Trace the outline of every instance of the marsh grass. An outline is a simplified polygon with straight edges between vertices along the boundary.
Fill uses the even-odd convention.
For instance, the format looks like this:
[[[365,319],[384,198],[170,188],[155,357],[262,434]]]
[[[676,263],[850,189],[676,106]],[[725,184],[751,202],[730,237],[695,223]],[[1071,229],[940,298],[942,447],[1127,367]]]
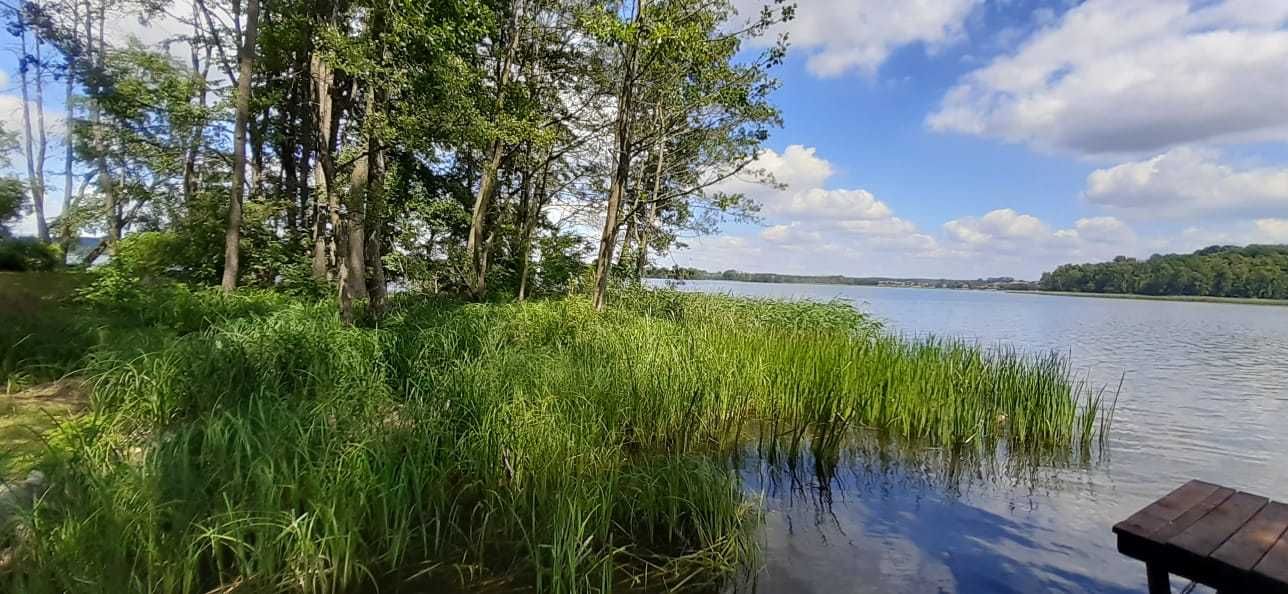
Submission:
[[[581,298],[514,304],[469,305],[414,295],[400,296],[386,318],[359,328],[343,327],[331,307],[266,297],[181,293],[147,324],[129,325],[139,338],[127,345],[100,342],[84,360],[93,383],[93,412],[54,430],[45,462],[55,486],[30,517],[31,532],[7,585],[25,592],[382,592],[445,578],[470,584],[502,575],[540,592],[710,590],[756,559],[760,506],[744,491],[736,461],[752,450],[773,465],[791,467],[806,459],[823,470],[842,457],[858,433],[954,449],[1068,452],[1092,441],[1100,425],[1101,397],[1073,379],[1065,359],[977,348],[945,340],[910,341],[888,335],[847,305],[759,301],[661,291],[634,291],[618,296],[618,308],[598,314]]]

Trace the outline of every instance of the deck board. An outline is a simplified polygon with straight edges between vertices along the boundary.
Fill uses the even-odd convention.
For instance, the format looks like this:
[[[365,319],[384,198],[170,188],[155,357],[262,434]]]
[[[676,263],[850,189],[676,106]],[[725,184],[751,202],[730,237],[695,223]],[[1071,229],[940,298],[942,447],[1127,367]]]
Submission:
[[[1265,581],[1281,585],[1281,591],[1288,591],[1288,535],[1281,535],[1279,539],[1254,568],[1254,573]]]
[[[1245,571],[1253,569],[1288,529],[1288,505],[1277,502],[1270,502],[1223,544],[1212,553],[1213,558],[1228,564],[1234,568]]]
[[[1152,540],[1162,543],[1167,543],[1173,538],[1197,522],[1236,493],[1234,490],[1226,487],[1219,487],[1195,505],[1170,522],[1161,527],[1148,537]]]
[[[1168,544],[1191,554],[1203,557],[1208,556],[1236,533],[1269,502],[1267,498],[1237,491],[1201,518],[1169,540]]]
[[[1191,480],[1113,527],[1115,532],[1125,532],[1141,537],[1148,537],[1192,508],[1221,487],[1217,485],[1197,480]]]
[[[1151,592],[1168,592],[1167,575],[1174,574],[1223,591],[1265,594],[1288,594],[1288,504],[1272,501],[1264,497],[1201,481],[1190,481],[1114,526],[1120,552],[1146,563]]]

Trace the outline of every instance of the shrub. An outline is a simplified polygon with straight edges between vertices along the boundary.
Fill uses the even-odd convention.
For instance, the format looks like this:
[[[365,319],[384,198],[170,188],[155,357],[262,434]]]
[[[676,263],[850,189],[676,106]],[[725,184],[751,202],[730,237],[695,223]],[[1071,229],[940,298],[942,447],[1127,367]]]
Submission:
[[[60,249],[54,245],[41,242],[33,238],[6,238],[0,237],[0,271],[32,272],[37,271],[48,271],[56,269],[62,266],[62,255]]]

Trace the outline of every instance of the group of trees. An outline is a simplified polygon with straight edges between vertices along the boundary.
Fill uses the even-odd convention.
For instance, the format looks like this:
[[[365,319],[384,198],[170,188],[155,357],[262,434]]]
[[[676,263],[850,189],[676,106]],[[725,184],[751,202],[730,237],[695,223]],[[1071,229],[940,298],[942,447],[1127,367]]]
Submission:
[[[71,248],[81,233],[104,236],[90,261],[143,231],[166,234],[171,273],[231,290],[240,285],[333,287],[346,317],[357,299],[379,309],[392,279],[483,297],[503,291],[523,297],[574,283],[584,267],[598,308],[612,279],[641,278],[651,254],[672,248],[684,234],[708,232],[728,217],[754,217],[755,206],[742,196],[719,192],[720,182],[746,170],[780,117],[769,97],[777,84],[768,71],[783,59],[785,39],[754,52],[745,43],[795,11],[777,0],[753,15],[738,15],[726,0],[52,0],[9,6],[10,32],[20,41],[27,175],[24,185],[41,240]],[[48,174],[45,98],[55,83],[66,96],[67,140],[61,170]],[[186,31],[157,48],[117,39],[110,29],[124,19],[177,24]],[[47,181],[62,181],[62,215],[46,220]]]
[[[897,285],[930,288],[1029,290],[1035,288],[1034,282],[1018,281],[1011,277],[996,277],[971,279],[876,277],[852,277],[841,275],[801,275],[747,272],[729,269],[719,272],[711,272],[695,268],[674,266],[670,268],[649,267],[646,276],[653,278],[681,280],[710,280],[786,284],[809,284],[863,286]]]
[[[1274,299],[1288,299],[1288,245],[1251,245],[1246,247],[1212,246],[1190,254],[1155,255],[1144,261],[1122,256],[1110,262],[1065,265],[1043,275],[1040,284],[1042,290],[1153,295],[1176,295]]]

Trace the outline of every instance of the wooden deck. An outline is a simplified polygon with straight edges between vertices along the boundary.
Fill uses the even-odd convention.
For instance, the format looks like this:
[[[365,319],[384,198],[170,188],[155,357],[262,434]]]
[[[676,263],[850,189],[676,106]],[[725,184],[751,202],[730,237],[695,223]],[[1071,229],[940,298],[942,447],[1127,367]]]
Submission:
[[[1245,593],[1288,594],[1288,505],[1263,497],[1194,479],[1114,526],[1119,552],[1146,563],[1150,594],[1170,593],[1169,573],[1215,588],[1223,594]]]

